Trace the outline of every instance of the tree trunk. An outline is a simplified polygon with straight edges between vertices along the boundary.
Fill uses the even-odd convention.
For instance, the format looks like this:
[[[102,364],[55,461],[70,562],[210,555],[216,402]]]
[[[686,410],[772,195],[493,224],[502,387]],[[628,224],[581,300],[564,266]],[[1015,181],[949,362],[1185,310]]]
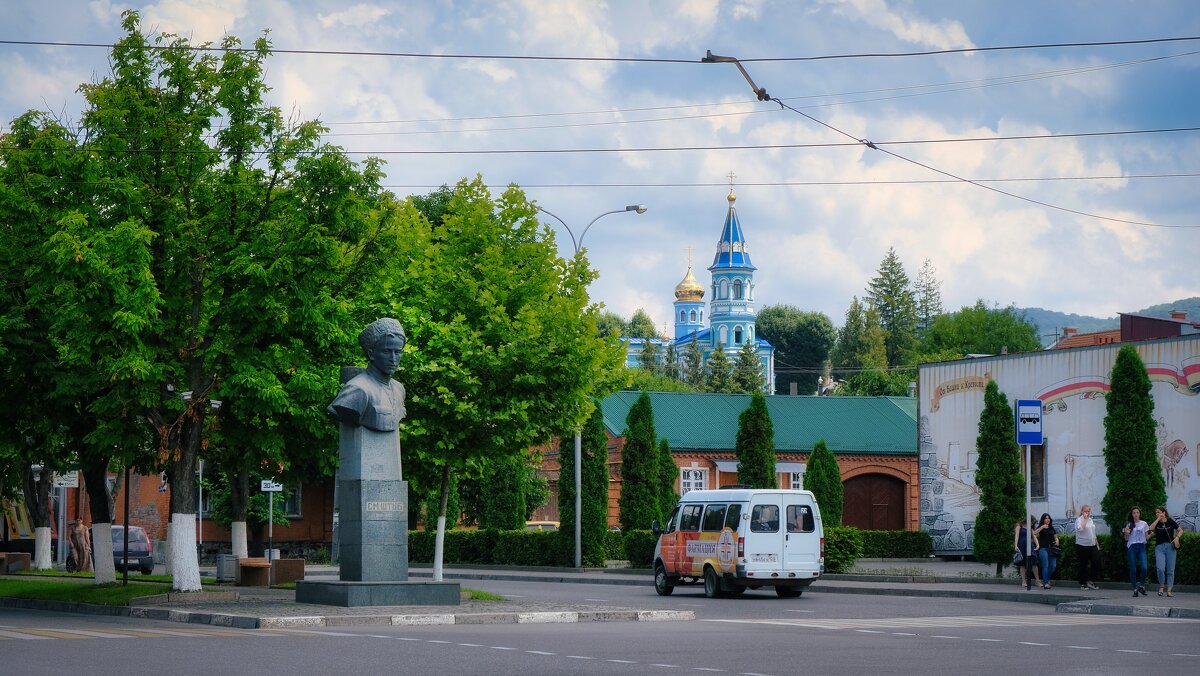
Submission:
[[[240,558],[248,557],[247,525],[246,523],[249,494],[249,473],[247,468],[243,466],[236,470],[228,472],[227,476],[230,492],[230,508],[232,520],[231,529],[231,547],[233,556]]]
[[[201,443],[205,414],[209,405],[208,398],[196,396],[187,401],[187,409],[183,416],[183,428],[176,455],[170,464],[170,525],[168,531],[168,553],[172,575],[172,591],[201,591],[196,532],[196,462]]]
[[[44,465],[38,472],[28,468],[24,473],[24,497],[28,512],[35,528],[35,553],[32,565],[33,570],[47,570],[53,567],[53,559],[51,543],[52,538],[49,491],[52,480],[52,471]]]
[[[172,589],[178,591],[201,591],[201,586],[196,547],[196,525],[195,514],[173,513],[169,535],[169,553],[173,572]]]
[[[433,581],[438,582],[443,581],[443,562],[445,527],[449,491],[450,469],[448,464],[443,467],[440,495],[440,503],[437,521],[437,529],[435,539]]]
[[[95,564],[95,584],[99,585],[115,582],[116,578],[115,574],[114,549],[111,534],[111,526],[115,509],[114,497],[110,491],[107,476],[109,465],[109,458],[99,458],[90,453],[81,458],[81,468],[87,493],[92,520],[92,546]]]

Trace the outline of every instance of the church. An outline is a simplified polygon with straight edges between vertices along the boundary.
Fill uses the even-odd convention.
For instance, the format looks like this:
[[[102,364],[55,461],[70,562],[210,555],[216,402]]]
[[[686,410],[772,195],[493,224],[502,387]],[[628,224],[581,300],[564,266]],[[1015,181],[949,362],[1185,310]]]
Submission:
[[[724,350],[731,362],[736,362],[739,353],[747,341],[756,347],[765,380],[764,392],[774,393],[774,348],[769,342],[758,337],[755,326],[756,315],[754,273],[756,269],[751,260],[749,247],[735,206],[736,196],[731,188],[726,216],[712,263],[708,268],[711,278],[707,322],[705,317],[704,288],[693,275],[690,255],[687,271],[682,281],[676,286],[673,306],[674,338],[626,339],[627,367],[640,367],[642,352],[647,342],[656,344],[660,355],[674,354],[676,367],[682,369],[684,357],[693,342],[697,344],[705,362],[718,349]]]

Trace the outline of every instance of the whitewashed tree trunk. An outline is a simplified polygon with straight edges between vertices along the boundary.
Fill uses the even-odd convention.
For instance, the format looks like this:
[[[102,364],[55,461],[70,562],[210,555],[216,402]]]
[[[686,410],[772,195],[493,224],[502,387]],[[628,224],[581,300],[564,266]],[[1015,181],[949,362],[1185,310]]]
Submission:
[[[33,570],[47,570],[52,568],[53,564],[52,550],[51,546],[52,542],[51,531],[50,527],[35,527],[35,554],[32,563]]]
[[[165,575],[169,576],[173,576],[173,564],[171,556],[171,542],[172,524],[168,520],[167,527],[167,538],[164,543],[163,556]]]
[[[170,560],[173,576],[172,589],[176,591],[201,591],[201,586],[196,545],[196,514],[172,514],[168,538],[169,548],[168,556]]]
[[[435,540],[435,546],[433,576],[433,581],[438,582],[443,581],[443,553],[445,529],[445,515],[439,515],[437,522],[437,528]]]
[[[92,544],[95,569],[95,584],[99,585],[115,582],[116,578],[111,523],[93,523],[91,529]]]
[[[244,521],[234,521],[231,525],[231,539],[232,555],[238,558],[244,558],[248,557],[247,523]]]

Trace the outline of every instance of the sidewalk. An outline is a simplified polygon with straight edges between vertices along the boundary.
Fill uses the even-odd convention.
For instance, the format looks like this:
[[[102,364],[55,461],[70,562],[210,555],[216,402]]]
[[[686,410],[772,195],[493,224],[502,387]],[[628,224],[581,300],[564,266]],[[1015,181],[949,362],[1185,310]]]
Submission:
[[[169,599],[127,607],[86,607],[58,602],[0,599],[0,605],[70,612],[83,612],[245,628],[325,627],[359,625],[401,625],[695,620],[693,611],[661,610],[603,606],[580,603],[545,603],[522,598],[503,601],[465,601],[459,606],[401,606],[348,608],[296,603],[293,590],[231,587],[215,593],[171,595]],[[994,578],[994,566],[970,561],[944,561],[940,559],[860,560],[850,574],[826,575],[809,588],[808,594],[836,593],[887,596],[966,598],[1054,605],[1057,612],[1168,617],[1200,619],[1200,588],[1176,585],[1174,597],[1156,596],[1157,585],[1147,585],[1148,596],[1132,598],[1127,584],[1103,583],[1099,590],[1080,590],[1074,581],[1057,580],[1052,590],[1022,588],[1009,568],[1005,577]],[[581,583],[653,587],[649,569],[571,569],[457,566],[443,571],[447,581],[498,580],[552,583]],[[307,579],[337,579],[337,567],[312,565],[306,569]],[[428,567],[413,567],[409,576],[419,579],[433,576]],[[228,591],[237,591],[236,600]]]

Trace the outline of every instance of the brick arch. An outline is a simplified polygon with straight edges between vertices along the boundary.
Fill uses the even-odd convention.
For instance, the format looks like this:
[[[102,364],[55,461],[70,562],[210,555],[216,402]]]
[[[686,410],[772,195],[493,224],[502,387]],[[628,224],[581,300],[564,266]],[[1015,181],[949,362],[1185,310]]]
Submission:
[[[865,474],[883,474],[900,480],[908,484],[912,484],[913,478],[911,474],[900,469],[885,465],[868,464],[866,465],[858,465],[843,472],[843,484],[847,480]]]

